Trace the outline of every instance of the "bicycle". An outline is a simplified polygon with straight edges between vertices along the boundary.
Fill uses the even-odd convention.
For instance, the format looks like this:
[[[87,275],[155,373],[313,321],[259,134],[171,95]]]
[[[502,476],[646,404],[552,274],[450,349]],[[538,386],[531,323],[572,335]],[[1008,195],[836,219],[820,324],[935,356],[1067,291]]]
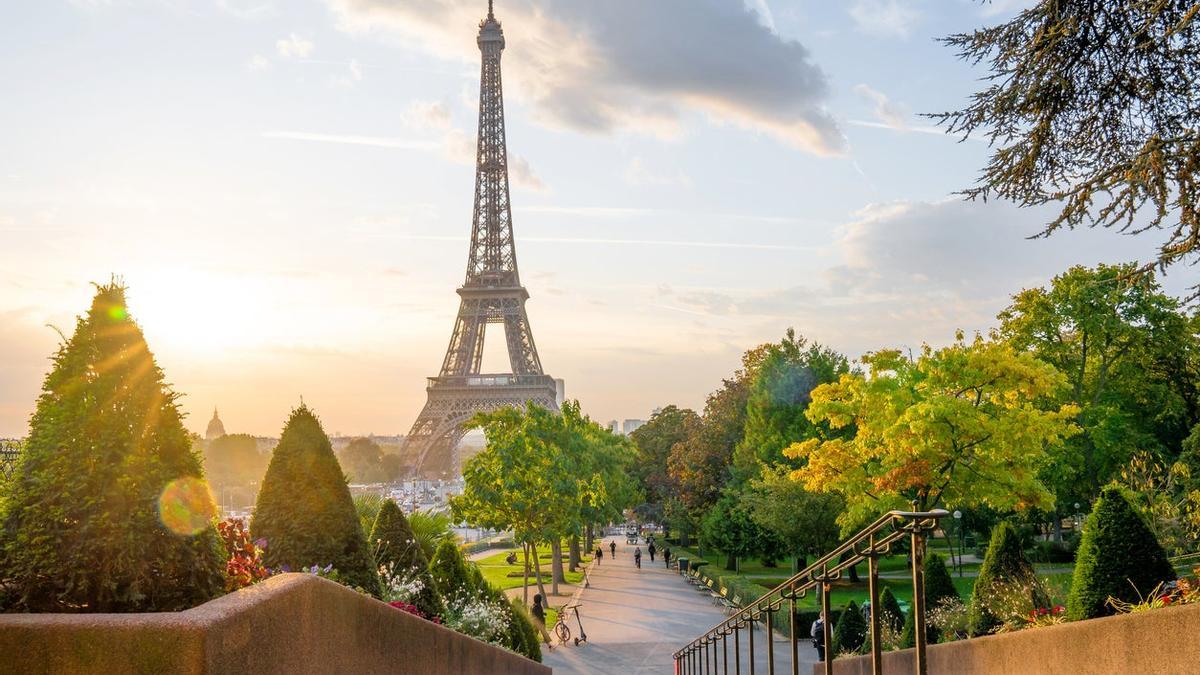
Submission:
[[[587,636],[583,629],[578,608],[580,605],[563,606],[558,612],[556,623],[553,628],[553,632],[560,642],[564,644],[571,640],[571,631],[569,627],[565,622],[565,618],[570,610],[574,610],[575,616],[579,630],[580,636],[573,639],[574,643],[577,647],[581,642],[587,642]]]

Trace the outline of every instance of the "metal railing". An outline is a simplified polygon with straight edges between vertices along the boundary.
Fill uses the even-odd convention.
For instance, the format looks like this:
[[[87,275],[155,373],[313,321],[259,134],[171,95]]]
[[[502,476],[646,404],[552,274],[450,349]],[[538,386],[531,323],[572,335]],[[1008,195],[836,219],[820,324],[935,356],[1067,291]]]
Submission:
[[[742,673],[741,631],[746,633],[748,674],[756,675],[754,628],[759,624],[765,627],[766,673],[776,675],[774,632],[777,616],[787,604],[792,675],[799,675],[799,641],[804,638],[798,635],[796,601],[819,587],[823,622],[824,670],[827,675],[833,674],[832,632],[830,602],[831,585],[845,570],[864,561],[868,562],[868,584],[870,600],[870,629],[872,674],[882,674],[882,650],[880,640],[880,592],[878,558],[888,555],[894,543],[906,537],[910,539],[916,667],[916,672],[923,675],[927,672],[926,655],[926,621],[924,601],[924,563],[926,538],[949,513],[945,510],[914,511],[891,511],[813,563],[754,602],[749,604],[675,653],[675,672],[679,675]],[[730,667],[730,637],[732,641],[733,670]]]

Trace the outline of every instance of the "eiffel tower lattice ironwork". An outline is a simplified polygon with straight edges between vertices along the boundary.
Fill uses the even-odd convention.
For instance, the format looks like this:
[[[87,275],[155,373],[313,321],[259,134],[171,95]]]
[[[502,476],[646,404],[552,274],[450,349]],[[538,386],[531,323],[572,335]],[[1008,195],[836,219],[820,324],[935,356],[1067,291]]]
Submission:
[[[465,432],[462,423],[477,412],[522,405],[528,401],[557,410],[556,381],[543,372],[524,305],[529,296],[519,279],[510,208],[501,72],[501,53],[506,43],[489,1],[488,16],[481,22],[477,42],[482,55],[476,176],[471,239],[465,282],[457,291],[462,301],[439,376],[427,379],[427,401],[405,441],[403,460],[417,474],[437,478],[459,472],[457,447]],[[509,373],[490,374],[480,373],[487,324],[503,324],[510,364]]]

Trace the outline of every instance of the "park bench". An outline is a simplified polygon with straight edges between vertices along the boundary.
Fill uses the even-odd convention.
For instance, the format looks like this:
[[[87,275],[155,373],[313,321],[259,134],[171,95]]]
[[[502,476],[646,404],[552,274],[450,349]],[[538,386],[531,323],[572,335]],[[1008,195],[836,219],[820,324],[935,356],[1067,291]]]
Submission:
[[[728,587],[722,587],[716,601],[726,609],[727,613],[737,608],[738,605],[736,604],[737,598],[730,598]]]

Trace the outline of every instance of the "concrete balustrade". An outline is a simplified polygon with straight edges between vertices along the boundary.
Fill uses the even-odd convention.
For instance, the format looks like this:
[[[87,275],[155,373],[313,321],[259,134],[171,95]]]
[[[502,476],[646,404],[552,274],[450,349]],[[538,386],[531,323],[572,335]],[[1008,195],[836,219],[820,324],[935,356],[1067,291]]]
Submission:
[[[933,675],[955,674],[990,675],[1106,675],[1132,673],[1140,675],[1174,675],[1200,672],[1200,643],[1195,639],[1200,633],[1200,605],[1187,605],[1058,625],[928,646],[928,674]],[[887,675],[909,675],[915,672],[915,653],[912,649],[884,653],[883,672]],[[869,655],[834,660],[834,675],[871,675],[871,663]],[[824,674],[823,664],[816,664],[812,672],[816,675]]]
[[[43,674],[147,675],[151,674],[210,675],[230,673],[241,675],[367,675],[389,673],[550,675],[550,668],[421,619],[314,575],[287,573],[183,612],[132,614],[0,614],[0,673]]]

